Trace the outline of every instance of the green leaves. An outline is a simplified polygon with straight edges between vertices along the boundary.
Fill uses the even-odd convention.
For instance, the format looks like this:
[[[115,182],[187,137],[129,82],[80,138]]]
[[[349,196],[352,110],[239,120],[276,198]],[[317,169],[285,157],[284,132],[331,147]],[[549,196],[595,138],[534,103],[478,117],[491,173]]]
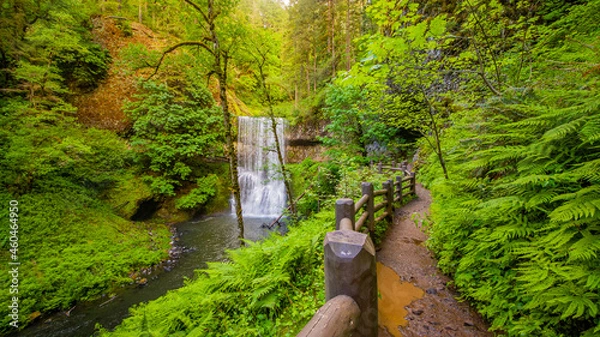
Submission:
[[[139,160],[150,172],[153,189],[158,193],[173,196],[176,188],[186,182],[202,177],[203,173],[198,171],[199,161],[205,158],[215,157],[222,154],[221,145],[223,134],[219,113],[210,94],[205,88],[190,80],[185,89],[169,88],[165,85],[149,81],[141,84],[144,93],[137,96],[139,100],[128,105],[126,111],[134,120],[132,143],[136,148]],[[184,208],[189,208],[204,203],[206,196],[201,196],[205,193],[198,190],[188,197],[181,200],[178,205]],[[201,186],[205,180],[199,180]]]
[[[187,194],[179,198],[175,202],[175,204],[178,209],[195,209],[199,206],[205,204],[209,198],[215,195],[217,191],[215,187],[218,179],[216,175],[212,174],[198,179],[197,178],[196,185],[197,187],[193,189]]]
[[[519,10],[527,7],[525,1],[515,8],[504,7],[497,1],[470,1],[462,3],[471,39],[478,44],[479,51],[470,48],[461,52],[466,65],[471,61],[483,62],[486,74],[491,81],[497,69],[500,76],[492,81],[526,86],[506,89],[498,99],[479,95],[462,97],[464,110],[450,117],[449,126],[442,134],[453,181],[443,181],[432,155],[421,177],[437,175],[431,187],[435,203],[431,206],[434,222],[430,244],[438,255],[440,268],[454,276],[457,285],[465,298],[471,300],[492,323],[492,329],[501,331],[509,336],[591,336],[599,331],[600,259],[600,149],[597,145],[600,116],[597,77],[583,78],[577,74],[600,62],[597,54],[591,55],[588,49],[565,38],[573,34],[593,48],[597,48],[597,27],[591,34],[588,27],[572,26],[573,20],[586,22],[597,15],[598,1],[573,7],[572,12],[549,27],[533,27],[534,18],[521,18],[512,23],[503,21],[508,29],[521,30],[504,42],[531,37],[533,48],[523,52],[530,40],[506,45],[491,43],[501,32],[481,18],[506,17],[506,9]],[[519,64],[525,69],[528,55],[537,55],[531,60],[528,80],[514,78]],[[539,31],[558,39],[535,39]],[[466,103],[478,96],[478,103]]]

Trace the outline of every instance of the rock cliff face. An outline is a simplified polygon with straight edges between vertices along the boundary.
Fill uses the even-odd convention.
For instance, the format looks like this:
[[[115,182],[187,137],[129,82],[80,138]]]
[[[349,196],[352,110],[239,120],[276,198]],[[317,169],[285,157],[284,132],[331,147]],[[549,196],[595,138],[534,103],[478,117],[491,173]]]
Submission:
[[[322,137],[326,135],[325,127],[327,123],[322,121],[306,124],[300,124],[288,127],[285,133],[287,163],[298,163],[307,158],[317,161],[322,161],[327,158],[324,154],[325,148],[317,137]]]

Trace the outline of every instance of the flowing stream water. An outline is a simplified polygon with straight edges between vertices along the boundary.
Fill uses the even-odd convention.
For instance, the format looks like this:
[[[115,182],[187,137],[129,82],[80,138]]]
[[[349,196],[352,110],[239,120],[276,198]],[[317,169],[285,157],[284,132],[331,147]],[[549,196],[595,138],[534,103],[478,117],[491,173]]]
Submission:
[[[79,303],[69,312],[60,312],[40,317],[36,322],[22,331],[8,336],[37,337],[79,337],[93,335],[96,323],[108,329],[112,329],[128,316],[128,311],[131,306],[158,298],[170,290],[176,289],[182,286],[185,278],[193,278],[195,270],[205,268],[206,262],[217,261],[224,261],[226,257],[225,250],[239,247],[237,221],[232,213],[207,216],[177,224],[176,245],[182,252],[176,264],[166,266],[170,271],[162,271],[146,276],[149,281],[145,286],[133,286],[116,291],[114,295],[91,302]],[[263,118],[240,117],[239,148],[239,166],[246,239],[255,241],[269,235],[270,231],[267,227],[284,209],[286,200],[283,181],[279,177],[277,168],[278,160],[270,120]],[[284,152],[283,137],[284,121],[277,118],[277,131]],[[278,231],[285,232],[285,226]]]

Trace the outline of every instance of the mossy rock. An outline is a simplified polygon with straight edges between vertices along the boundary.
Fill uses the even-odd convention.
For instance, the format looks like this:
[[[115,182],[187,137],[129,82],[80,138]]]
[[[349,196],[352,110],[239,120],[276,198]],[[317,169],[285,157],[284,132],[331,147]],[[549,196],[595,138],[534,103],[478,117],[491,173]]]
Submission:
[[[140,178],[128,173],[112,188],[104,193],[104,199],[118,215],[129,220],[136,213],[140,205],[143,201],[151,199],[154,196],[149,186]]]

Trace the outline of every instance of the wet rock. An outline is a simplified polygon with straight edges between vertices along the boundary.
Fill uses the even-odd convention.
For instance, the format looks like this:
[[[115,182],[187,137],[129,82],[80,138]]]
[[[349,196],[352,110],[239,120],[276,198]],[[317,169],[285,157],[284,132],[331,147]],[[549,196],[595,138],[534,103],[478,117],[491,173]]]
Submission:
[[[474,323],[471,321],[468,320],[464,322],[464,326],[474,326]]]
[[[438,291],[434,288],[430,288],[426,290],[426,292],[427,294],[436,295],[438,294]]]

